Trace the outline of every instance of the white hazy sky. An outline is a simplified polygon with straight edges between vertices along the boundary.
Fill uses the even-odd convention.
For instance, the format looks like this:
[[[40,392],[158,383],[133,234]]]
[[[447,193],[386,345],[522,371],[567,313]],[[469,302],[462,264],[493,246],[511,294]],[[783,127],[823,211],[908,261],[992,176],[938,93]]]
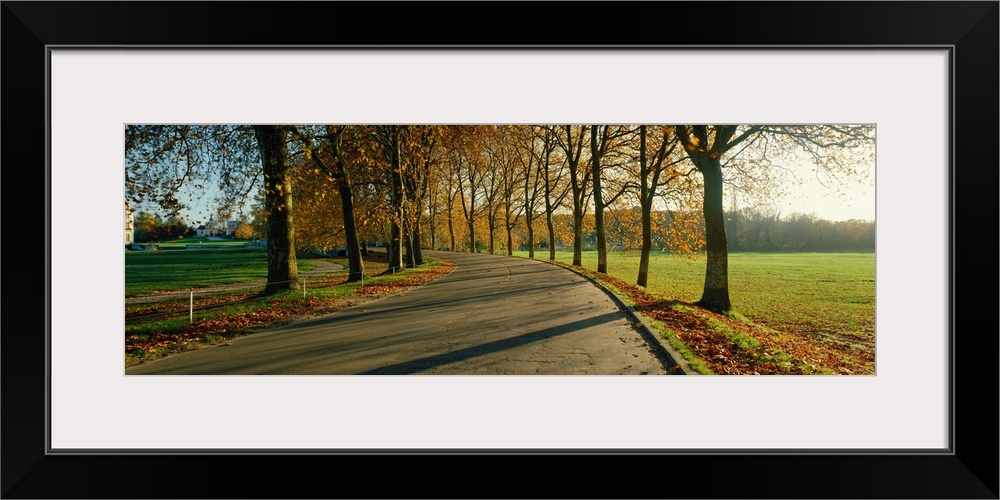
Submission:
[[[773,198],[768,205],[776,210],[784,217],[794,213],[813,214],[823,219],[838,221],[854,219],[867,220],[876,220],[876,188],[873,174],[868,180],[863,181],[847,178],[839,178],[834,185],[826,185],[815,177],[810,166],[806,164],[788,167],[796,172],[797,182],[787,179],[784,185],[784,192],[781,196]],[[733,196],[735,193],[737,208],[747,205],[747,196],[728,188],[725,194],[725,209],[730,210]]]
[[[807,214],[812,213],[821,218],[833,221],[837,221],[853,219],[875,220],[875,186],[865,183],[847,183],[849,191],[845,193],[837,193],[822,185],[814,179],[803,185],[789,188],[790,194],[778,199],[772,204],[783,216],[798,212]]]

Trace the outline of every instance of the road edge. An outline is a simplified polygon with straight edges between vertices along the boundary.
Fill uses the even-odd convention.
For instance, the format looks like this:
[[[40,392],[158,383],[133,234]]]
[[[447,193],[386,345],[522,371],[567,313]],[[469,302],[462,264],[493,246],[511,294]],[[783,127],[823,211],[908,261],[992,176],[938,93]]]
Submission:
[[[652,325],[651,321],[632,307],[613,290],[591,276],[563,263],[515,256],[514,257],[548,264],[568,270],[589,281],[611,298],[619,308],[640,325],[648,338],[653,340],[660,349],[672,362],[672,366],[679,366],[679,369],[670,370],[667,366],[667,375],[701,375],[693,369],[680,353],[664,339],[656,327]]]

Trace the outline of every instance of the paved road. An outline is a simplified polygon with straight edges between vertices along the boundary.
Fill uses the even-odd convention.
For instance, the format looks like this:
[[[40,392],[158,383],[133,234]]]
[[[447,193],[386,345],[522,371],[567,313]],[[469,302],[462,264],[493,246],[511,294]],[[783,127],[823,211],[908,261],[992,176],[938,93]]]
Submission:
[[[665,374],[667,361],[605,293],[589,281],[565,269],[542,262],[499,256],[426,252],[455,262],[454,272],[419,288],[317,318],[236,339],[230,344],[175,355],[127,369],[125,374],[528,374]]]

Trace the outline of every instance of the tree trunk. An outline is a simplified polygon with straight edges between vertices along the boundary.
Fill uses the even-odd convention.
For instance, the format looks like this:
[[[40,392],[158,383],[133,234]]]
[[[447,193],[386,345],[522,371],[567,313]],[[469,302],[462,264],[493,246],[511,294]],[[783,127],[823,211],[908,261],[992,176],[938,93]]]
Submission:
[[[391,139],[391,162],[390,183],[392,214],[390,221],[390,242],[387,250],[388,258],[388,271],[393,272],[402,268],[402,231],[400,226],[404,215],[403,208],[403,200],[399,135],[398,130]]]
[[[430,211],[430,224],[429,228],[430,242],[430,250],[437,250],[436,239],[436,233],[435,229],[436,223],[436,215],[437,215],[435,211]]]
[[[400,229],[401,231],[401,242],[404,252],[404,263],[406,268],[411,268],[415,267],[414,254],[412,247],[412,242],[411,238],[412,232],[412,222],[409,220],[404,207],[404,218]]]
[[[403,265],[401,234],[401,230],[399,225],[394,216],[390,223],[390,240],[387,247],[388,265],[388,270],[391,272],[401,269]]]
[[[448,228],[450,240],[450,251],[455,253],[456,249],[456,241],[453,223],[452,211],[450,209],[448,212]]]
[[[656,186],[658,175],[654,175],[653,179],[649,179],[650,171],[646,150],[647,144],[647,129],[645,125],[639,126],[640,138],[640,190],[641,222],[641,245],[639,271],[636,284],[644,287],[648,287],[648,271],[651,247],[651,208]]]
[[[607,257],[606,236],[603,221],[603,208],[598,203],[595,207],[595,217],[598,259],[597,272],[607,274]]]
[[[573,199],[574,241],[573,266],[582,266],[582,233],[584,202],[584,197],[586,186],[586,182],[578,183],[579,165],[579,156],[582,149],[582,134],[580,147],[577,149],[576,158],[574,155],[571,129],[571,125],[566,125],[566,146],[565,148],[570,176],[570,181]]]
[[[412,231],[412,243],[413,261],[415,265],[421,265],[424,263],[422,255],[419,222],[419,220],[414,222],[414,227]]]
[[[593,191],[595,210],[595,226],[597,241],[598,263],[597,272],[607,274],[607,256],[606,239],[604,228],[603,213],[604,209],[600,170],[601,166],[601,152],[599,147],[597,138],[599,130],[597,126],[592,126],[591,133],[592,175],[594,185]]]
[[[534,201],[533,195],[537,193],[537,183],[535,184],[536,188],[532,194],[529,188],[531,179],[531,169],[526,170],[524,194],[524,207],[525,221],[527,232],[527,243],[529,250],[529,258],[534,258],[534,246],[533,229],[532,225],[533,221]]]
[[[284,130],[277,126],[253,126],[263,166],[265,197],[265,210],[267,214],[267,227],[268,275],[263,294],[271,294],[284,290],[298,290],[297,265],[295,251],[295,236],[292,212],[291,178],[288,174],[289,165]]]
[[[513,256],[513,251],[512,247],[513,243],[512,236],[512,227],[507,222],[506,226],[507,238],[507,256]]]
[[[344,222],[344,227],[349,268],[348,282],[358,281],[362,279],[364,271],[361,244],[360,246],[353,206],[353,193],[350,185],[345,179],[340,183],[339,190],[341,197]]]
[[[331,142],[334,152],[334,160],[327,171],[336,183],[340,195],[349,271],[347,282],[362,281],[364,272],[362,247],[359,240],[353,202],[353,188],[347,171],[344,167],[344,162],[339,143],[339,135],[343,133],[344,129],[337,130],[332,126],[328,126],[327,130],[331,137]],[[325,164],[314,158],[321,166]]]
[[[556,260],[555,251],[556,253],[555,244],[555,240],[554,225],[552,219],[552,214],[550,210],[547,214],[547,225],[549,241],[549,260]]]
[[[533,218],[527,216],[526,220],[527,234],[527,241],[529,256],[529,258],[534,259],[535,255],[534,250],[534,239],[533,222]]]
[[[703,209],[705,221],[707,258],[706,276],[703,295],[698,305],[716,311],[725,311],[731,308],[728,286],[728,251],[723,208],[723,183],[721,166],[719,158],[705,158],[697,165],[704,177],[704,194]]]
[[[410,268],[415,268],[415,259],[413,247],[413,243],[410,236],[410,232],[408,227],[403,229],[402,244],[405,250],[405,267]]]
[[[495,255],[495,230],[496,224],[495,217],[490,217],[488,220],[489,237],[488,250],[490,255]]]
[[[574,208],[574,242],[573,265],[582,267],[582,236],[583,216],[582,207],[578,206]]]
[[[637,284],[639,286],[648,287],[648,271],[652,244],[651,243],[651,199],[647,200],[645,198],[641,200],[641,251]]]
[[[470,253],[478,253],[475,245],[475,233],[474,222],[471,218],[468,222],[469,237],[470,249]]]
[[[549,169],[549,156],[547,152],[545,158],[545,162],[542,172],[544,172],[544,199],[546,222],[548,234],[549,260],[555,261],[555,242],[554,227],[552,217],[554,209],[552,201],[552,192],[553,186],[550,182]]]

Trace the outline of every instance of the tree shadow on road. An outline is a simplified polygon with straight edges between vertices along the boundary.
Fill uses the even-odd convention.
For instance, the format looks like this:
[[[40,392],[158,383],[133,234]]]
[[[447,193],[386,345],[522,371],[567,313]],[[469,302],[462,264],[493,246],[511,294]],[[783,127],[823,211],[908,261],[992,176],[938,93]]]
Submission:
[[[360,373],[362,375],[399,375],[410,374],[509,349],[573,332],[586,328],[621,319],[621,314],[617,311],[528,333],[521,335],[441,354],[395,364]]]

